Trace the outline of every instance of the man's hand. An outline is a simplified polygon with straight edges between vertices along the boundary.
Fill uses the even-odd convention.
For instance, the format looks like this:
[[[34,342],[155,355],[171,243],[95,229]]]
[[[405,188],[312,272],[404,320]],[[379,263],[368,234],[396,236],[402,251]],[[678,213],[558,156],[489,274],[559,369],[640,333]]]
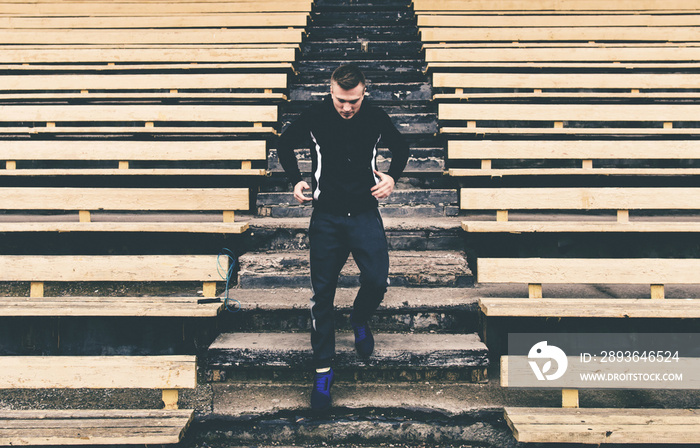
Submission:
[[[304,190],[310,190],[311,188],[308,183],[302,180],[295,185],[294,190],[294,198],[301,204],[314,200],[312,198],[304,195]]]
[[[393,191],[395,183],[394,179],[390,175],[382,173],[378,171],[374,170],[374,173],[380,178],[380,182],[371,188],[372,195],[377,199],[383,199],[389,196]]]

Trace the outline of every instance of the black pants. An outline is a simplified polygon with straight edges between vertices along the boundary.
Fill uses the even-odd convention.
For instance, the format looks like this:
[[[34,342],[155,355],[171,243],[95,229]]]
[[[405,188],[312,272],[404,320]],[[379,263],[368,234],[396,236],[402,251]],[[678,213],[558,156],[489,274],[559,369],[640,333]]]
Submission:
[[[377,208],[356,215],[342,216],[316,211],[312,215],[309,231],[311,280],[313,291],[311,303],[312,330],[311,335],[314,367],[330,367],[335,351],[334,301],[339,274],[351,252],[360,272],[360,288],[353,305],[352,320],[357,323],[366,322],[376,310],[382,300],[387,289],[389,262],[387,242],[381,217]]]

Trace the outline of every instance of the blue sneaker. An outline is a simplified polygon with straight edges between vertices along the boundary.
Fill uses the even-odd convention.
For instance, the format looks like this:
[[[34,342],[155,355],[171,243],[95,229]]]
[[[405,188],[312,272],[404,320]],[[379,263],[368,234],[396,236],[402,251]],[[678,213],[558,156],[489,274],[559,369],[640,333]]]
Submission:
[[[331,396],[330,391],[334,377],[334,373],[331,368],[328,372],[320,373],[316,372],[314,378],[314,383],[311,395],[311,408],[315,411],[323,411],[328,410],[331,406]]]
[[[374,340],[373,335],[367,323],[361,324],[356,324],[351,321],[351,326],[352,326],[355,338],[355,346],[358,356],[363,359],[367,359],[372,355],[374,348]]]

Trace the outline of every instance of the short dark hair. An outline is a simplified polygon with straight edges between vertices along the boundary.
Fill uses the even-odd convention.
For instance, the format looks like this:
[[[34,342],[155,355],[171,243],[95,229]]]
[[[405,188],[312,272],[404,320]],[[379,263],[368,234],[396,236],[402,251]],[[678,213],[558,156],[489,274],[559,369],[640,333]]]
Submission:
[[[366,85],[366,81],[365,76],[358,66],[352,63],[339,66],[333,73],[331,77],[331,81],[335,81],[338,85],[338,86],[344,90],[349,90],[354,88],[360,84]]]

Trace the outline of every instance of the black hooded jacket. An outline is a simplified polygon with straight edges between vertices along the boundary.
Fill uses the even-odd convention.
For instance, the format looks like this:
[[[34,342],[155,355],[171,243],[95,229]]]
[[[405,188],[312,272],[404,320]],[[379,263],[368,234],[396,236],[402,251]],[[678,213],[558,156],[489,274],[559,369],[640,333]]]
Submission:
[[[409,147],[384,110],[372,105],[368,99],[363,99],[360,109],[351,119],[343,119],[334,108],[332,99],[329,94],[323,101],[310,107],[282,133],[278,141],[277,149],[279,159],[290,181],[295,185],[303,179],[293,149],[306,146],[310,148],[312,163],[312,184],[313,206],[318,210],[336,214],[353,214],[376,208],[378,203],[369,190],[381,180],[374,174],[380,140],[391,152],[392,160],[388,173],[396,182],[405,168],[409,155]]]

